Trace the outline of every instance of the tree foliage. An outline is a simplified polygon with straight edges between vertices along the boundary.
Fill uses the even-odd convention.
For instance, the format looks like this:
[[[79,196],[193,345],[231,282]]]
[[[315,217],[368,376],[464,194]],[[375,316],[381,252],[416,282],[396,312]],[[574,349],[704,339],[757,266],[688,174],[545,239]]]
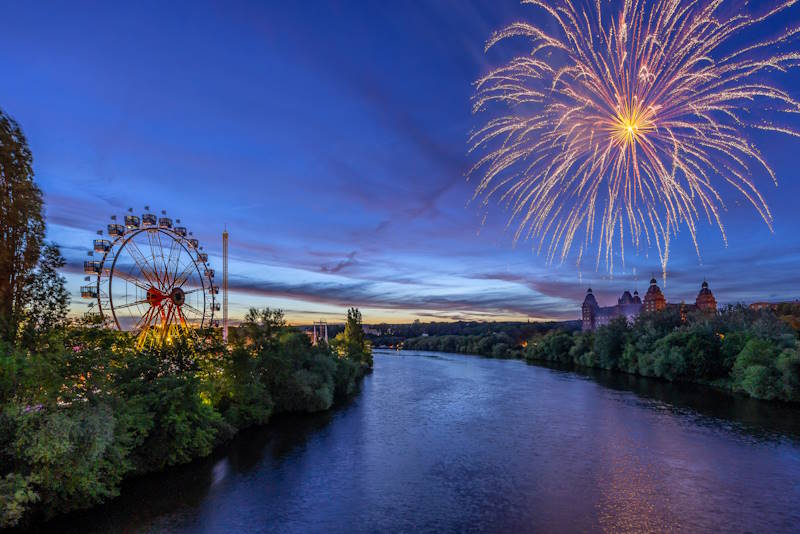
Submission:
[[[363,364],[370,368],[373,366],[371,345],[366,339],[363,328],[362,317],[360,312],[357,308],[351,307],[347,312],[347,316],[344,331],[336,335],[331,344],[332,348],[342,357],[359,364]]]
[[[542,360],[596,367],[670,380],[711,384],[762,399],[800,402],[800,341],[784,315],[767,310],[757,312],[741,305],[730,307],[711,317],[698,313],[683,319],[677,310],[641,315],[630,325],[623,318],[601,327],[595,332],[577,332],[571,335],[560,330],[531,338],[525,350],[525,359]]]
[[[23,310],[29,299],[27,294],[38,259],[45,232],[45,225],[42,213],[42,193],[33,180],[32,156],[25,137],[17,123],[0,109],[0,339],[8,341],[16,339],[19,324],[23,321]]]
[[[372,325],[380,334],[369,334],[367,337],[375,347],[401,347],[412,350],[426,350],[471,353],[492,357],[494,345],[500,343],[510,345],[512,351],[526,340],[535,335],[555,329],[572,330],[580,328],[580,321],[539,322],[456,321],[452,322],[423,322],[417,320],[409,324],[384,324]],[[489,341],[481,341],[488,337],[494,337]],[[510,357],[508,354],[501,357]]]
[[[23,311],[23,321],[20,335],[22,344],[29,347],[42,340],[43,335],[53,332],[56,328],[63,325],[67,316],[69,301],[69,294],[66,289],[64,277],[59,274],[58,270],[64,267],[65,263],[58,247],[54,244],[47,244],[43,250],[36,270],[31,278],[26,290],[28,298]]]
[[[35,345],[34,349],[0,341],[0,419],[0,527],[24,524],[38,514],[47,516],[100,503],[118,494],[121,481],[130,474],[152,471],[210,454],[214,446],[247,426],[266,423],[275,412],[311,412],[329,409],[336,400],[354,393],[368,366],[340,356],[326,346],[312,346],[307,335],[286,325],[280,310],[252,310],[227,347],[222,344],[218,332],[209,331],[203,342],[177,338],[168,346],[138,351],[131,335],[83,325],[58,326],[45,336],[48,342]]]

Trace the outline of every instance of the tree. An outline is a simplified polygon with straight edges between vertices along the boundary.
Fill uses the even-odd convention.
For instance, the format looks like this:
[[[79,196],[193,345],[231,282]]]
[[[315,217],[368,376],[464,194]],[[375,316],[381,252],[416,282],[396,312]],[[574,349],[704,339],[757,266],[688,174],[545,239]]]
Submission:
[[[628,333],[628,325],[625,317],[619,317],[612,320],[605,326],[597,330],[594,343],[594,350],[597,356],[599,366],[606,369],[616,369],[620,358],[622,357]]]
[[[243,344],[252,346],[255,353],[272,352],[276,349],[278,342],[278,336],[286,330],[286,324],[283,311],[278,309],[274,310],[267,308],[261,309],[251,308],[248,312],[238,330],[234,340],[236,344]]]
[[[54,244],[47,244],[44,249],[39,262],[38,268],[31,278],[25,292],[28,297],[28,302],[24,312],[23,344],[30,347],[37,338],[51,331],[64,322],[68,311],[69,295],[65,287],[65,278],[58,273],[58,269],[63,268],[65,262],[58,247]]]
[[[0,339],[11,341],[16,338],[18,326],[22,320],[26,299],[25,290],[30,284],[34,269],[38,261],[45,230],[45,225],[42,213],[42,193],[33,180],[32,156],[25,137],[16,121],[0,110]]]
[[[362,316],[360,312],[357,308],[351,307],[347,312],[347,317],[344,334],[346,341],[360,348],[364,346],[364,335],[362,323]]]
[[[340,355],[354,361],[364,363],[372,368],[372,361],[371,348],[367,342],[364,335],[362,323],[362,316],[359,310],[352,306],[347,312],[347,317],[344,331],[336,336],[333,341],[332,345]]]
[[[745,392],[753,397],[770,400],[781,396],[781,370],[777,369],[775,365],[782,348],[773,340],[754,338],[748,341],[738,356],[732,372],[733,384],[734,388]]]

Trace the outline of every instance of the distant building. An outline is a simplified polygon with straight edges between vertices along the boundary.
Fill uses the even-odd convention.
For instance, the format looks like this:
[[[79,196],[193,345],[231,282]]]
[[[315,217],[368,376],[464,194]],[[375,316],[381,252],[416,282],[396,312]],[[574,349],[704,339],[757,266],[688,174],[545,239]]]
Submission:
[[[651,278],[650,285],[645,295],[644,304],[644,311],[649,312],[656,312],[665,310],[667,305],[666,299],[657,284],[655,278]]]
[[[382,331],[380,329],[366,325],[362,325],[362,329],[364,333],[364,334],[369,335],[380,336],[382,335]]]
[[[301,329],[309,338],[313,346],[316,345],[323,340],[327,344],[329,340],[328,337],[328,333],[327,322],[323,321],[315,321],[311,327],[305,327]]]
[[[628,322],[633,321],[641,312],[659,312],[671,307],[678,307],[683,317],[688,311],[699,310],[705,313],[714,313],[717,308],[717,303],[705,280],[703,283],[693,305],[681,303],[677,304],[668,304],[664,295],[653,277],[643,300],[639,296],[638,291],[634,291],[633,295],[627,290],[623,292],[616,305],[603,307],[599,305],[590,287],[581,308],[582,327],[583,331],[590,331],[607,324],[617,317],[625,317]]]
[[[707,312],[715,312],[717,309],[717,303],[715,298],[710,290],[706,281],[702,283],[701,289],[696,299],[695,305],[700,311]]]

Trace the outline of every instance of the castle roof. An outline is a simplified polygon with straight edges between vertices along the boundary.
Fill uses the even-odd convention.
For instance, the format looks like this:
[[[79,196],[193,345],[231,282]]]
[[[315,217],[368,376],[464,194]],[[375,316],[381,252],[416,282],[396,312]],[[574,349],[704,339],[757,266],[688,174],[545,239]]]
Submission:
[[[705,311],[712,311],[716,309],[716,300],[708,286],[707,281],[704,281],[701,286],[701,289],[698,294],[695,301],[696,305],[701,309]]]
[[[592,292],[591,288],[588,288],[586,296],[584,300],[584,305],[588,305],[596,307],[598,306],[597,302]]]
[[[649,302],[655,300],[664,300],[663,294],[656,282],[654,277],[650,282],[650,286],[647,291],[644,298],[644,302]]]
[[[698,296],[699,297],[703,295],[709,295],[714,296],[709,288],[708,282],[704,280],[701,286],[701,290],[699,291]]]

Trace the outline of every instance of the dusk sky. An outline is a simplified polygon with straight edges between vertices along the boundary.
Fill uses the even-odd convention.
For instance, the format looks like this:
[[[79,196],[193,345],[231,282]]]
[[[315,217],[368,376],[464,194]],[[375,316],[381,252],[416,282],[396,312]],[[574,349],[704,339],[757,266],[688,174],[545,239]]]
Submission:
[[[0,42],[0,106],[21,124],[33,152],[36,178],[45,195],[49,239],[58,242],[66,256],[73,311],[80,314],[87,308],[78,291],[83,275],[80,267],[96,231],[131,207],[141,214],[145,205],[181,219],[204,244],[214,267],[221,271],[221,232],[230,231],[231,315],[235,321],[251,306],[283,307],[290,322],[341,321],[347,306],[360,306],[366,323],[465,319],[494,320],[576,319],[587,286],[592,286],[602,304],[610,304],[625,289],[644,291],[652,274],[662,278],[656,250],[627,250],[625,267],[617,261],[613,276],[592,261],[549,264],[526,242],[514,246],[503,207],[470,202],[475,186],[464,177],[475,157],[467,154],[467,136],[484,118],[471,115],[472,82],[511,53],[502,46],[486,55],[483,46],[493,31],[520,18],[534,20],[541,12],[512,0],[475,2],[435,0],[427,2],[115,3],[90,4],[19,2],[5,4]],[[800,227],[798,163],[800,139],[770,133],[750,134],[778,175],[777,188],[766,174],[753,176],[775,217],[772,233],[753,208],[731,193],[723,218],[730,242],[726,248],[719,231],[705,220],[699,232],[702,257],[698,259],[688,232],[681,233],[671,252],[665,293],[669,301],[693,300],[705,277],[720,303],[800,298]],[[800,19],[800,4],[759,27],[756,38],[774,35]],[[797,71],[771,78],[795,98],[800,97]],[[741,38],[752,43],[750,31]]]

